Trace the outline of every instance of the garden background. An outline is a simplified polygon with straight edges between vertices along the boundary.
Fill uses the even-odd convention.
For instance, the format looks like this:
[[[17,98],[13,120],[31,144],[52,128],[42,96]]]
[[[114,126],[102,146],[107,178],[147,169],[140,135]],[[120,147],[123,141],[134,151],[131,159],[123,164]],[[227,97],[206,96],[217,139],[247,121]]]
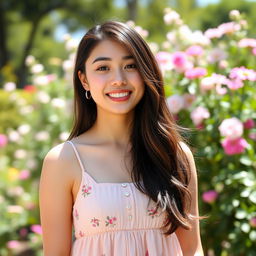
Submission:
[[[201,221],[201,234],[205,255],[212,256],[240,255],[247,256],[256,255],[256,89],[256,15],[256,2],[239,0],[216,1],[211,5],[209,1],[175,0],[95,0],[46,0],[42,1],[30,0],[23,1],[4,0],[0,2],[0,242],[0,256],[25,255],[42,255],[41,229],[39,217],[38,198],[38,184],[43,159],[50,148],[66,140],[70,131],[72,116],[72,73],[74,54],[78,41],[91,25],[107,19],[113,19],[125,22],[134,27],[147,41],[155,54],[165,78],[165,86],[168,104],[178,123],[191,129],[186,135],[193,151],[198,170],[200,214],[209,217]]]

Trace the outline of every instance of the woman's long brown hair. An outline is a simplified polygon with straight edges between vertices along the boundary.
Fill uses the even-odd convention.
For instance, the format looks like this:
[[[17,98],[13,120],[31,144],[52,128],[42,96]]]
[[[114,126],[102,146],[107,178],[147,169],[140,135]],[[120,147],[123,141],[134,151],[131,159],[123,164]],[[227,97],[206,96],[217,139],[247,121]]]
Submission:
[[[186,229],[190,229],[190,213],[191,197],[188,187],[190,176],[190,169],[188,160],[180,144],[183,140],[180,132],[182,128],[177,125],[168,109],[165,98],[162,76],[153,54],[147,44],[137,32],[125,24],[114,21],[110,21],[100,25],[98,25],[88,31],[82,39],[79,45],[77,53],[74,71],[74,118],[72,131],[68,139],[69,140],[83,133],[93,126],[97,116],[96,105],[93,99],[87,101],[84,95],[85,91],[78,77],[78,71],[85,72],[85,62],[93,49],[98,43],[105,39],[109,39],[114,40],[125,46],[134,58],[136,62],[138,70],[145,84],[145,92],[141,100],[135,108],[135,112],[130,140],[132,146],[130,151],[133,163],[132,174],[132,179],[138,189],[147,195],[156,203],[158,207],[165,209],[167,215],[167,219],[163,226],[166,235],[173,233],[178,227],[182,227]]]

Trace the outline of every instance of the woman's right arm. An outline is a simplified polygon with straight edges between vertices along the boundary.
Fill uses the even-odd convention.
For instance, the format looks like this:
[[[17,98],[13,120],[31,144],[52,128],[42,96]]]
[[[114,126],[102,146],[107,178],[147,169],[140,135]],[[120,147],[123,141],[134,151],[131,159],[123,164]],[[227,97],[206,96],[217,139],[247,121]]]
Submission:
[[[72,190],[73,180],[68,163],[67,159],[65,156],[63,148],[64,148],[63,144],[60,144],[49,151],[44,159],[40,181],[39,197],[40,205],[40,215],[43,234],[43,244],[44,256],[69,256],[71,251],[72,239]]]

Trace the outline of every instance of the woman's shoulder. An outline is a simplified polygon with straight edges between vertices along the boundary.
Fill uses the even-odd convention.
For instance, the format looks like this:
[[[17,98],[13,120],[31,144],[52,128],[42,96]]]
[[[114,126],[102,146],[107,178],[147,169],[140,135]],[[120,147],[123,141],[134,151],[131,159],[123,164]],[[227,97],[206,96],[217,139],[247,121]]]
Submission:
[[[65,178],[73,180],[74,176],[73,178],[74,173],[72,171],[72,163],[74,159],[74,155],[72,153],[72,148],[65,142],[53,146],[49,151],[48,151],[43,160],[42,170],[42,174],[43,173],[50,176],[65,179]]]

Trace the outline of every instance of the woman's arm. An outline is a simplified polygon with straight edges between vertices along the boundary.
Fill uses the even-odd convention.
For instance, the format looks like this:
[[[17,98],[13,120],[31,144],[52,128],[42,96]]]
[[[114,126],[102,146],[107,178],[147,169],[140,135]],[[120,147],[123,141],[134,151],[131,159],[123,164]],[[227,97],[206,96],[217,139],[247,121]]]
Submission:
[[[191,221],[191,226],[193,227],[189,230],[186,230],[182,228],[181,227],[176,230],[176,234],[180,243],[182,250],[184,256],[204,256],[203,251],[201,243],[199,223],[199,220],[195,220]],[[191,210],[191,214],[197,217],[199,216],[198,205],[198,193],[197,178],[197,174],[194,159],[191,151],[188,146],[184,143],[181,143],[181,147],[185,153],[188,159],[190,165],[191,171],[191,178],[190,183],[188,187],[190,191],[192,199]]]
[[[43,231],[43,244],[44,256],[68,256],[70,255],[72,240],[72,187],[73,181],[70,170],[68,167],[63,148],[64,148],[62,143],[49,151],[44,160],[41,174],[39,194],[41,223]]]

